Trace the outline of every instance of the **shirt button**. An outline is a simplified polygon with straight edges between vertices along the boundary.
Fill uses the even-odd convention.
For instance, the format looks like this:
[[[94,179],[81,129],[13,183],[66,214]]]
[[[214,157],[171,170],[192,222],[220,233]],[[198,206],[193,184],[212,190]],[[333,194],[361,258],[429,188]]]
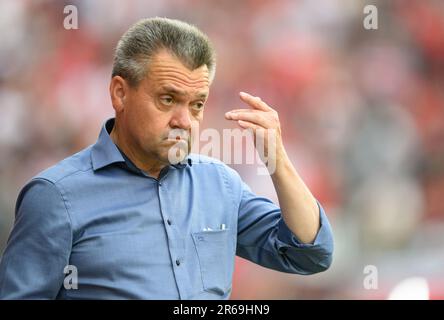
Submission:
[[[172,223],[170,219],[167,219],[168,226],[169,225],[173,224]]]
[[[178,258],[176,261],[176,265],[179,266],[180,266],[180,261]]]
[[[158,184],[160,188],[162,185],[162,183],[160,182]]]

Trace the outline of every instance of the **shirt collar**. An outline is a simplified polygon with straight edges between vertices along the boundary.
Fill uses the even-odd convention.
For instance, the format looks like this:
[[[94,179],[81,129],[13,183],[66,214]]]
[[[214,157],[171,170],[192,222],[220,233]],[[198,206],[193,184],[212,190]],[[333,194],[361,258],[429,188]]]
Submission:
[[[95,171],[113,163],[123,162],[126,163],[126,161],[123,154],[114,143],[111,138],[110,135],[115,122],[115,118],[111,118],[106,120],[102,128],[97,141],[92,147],[91,156],[93,170]],[[191,158],[187,156],[182,162],[171,166],[177,168],[185,168],[187,165],[191,166],[192,162]]]

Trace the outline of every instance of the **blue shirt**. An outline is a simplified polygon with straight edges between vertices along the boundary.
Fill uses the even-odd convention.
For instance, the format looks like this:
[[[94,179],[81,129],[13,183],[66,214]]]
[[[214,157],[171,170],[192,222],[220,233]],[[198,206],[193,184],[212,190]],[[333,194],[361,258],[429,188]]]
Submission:
[[[268,199],[255,195],[235,171],[216,159],[193,154],[189,155],[184,163],[165,167],[157,180],[140,170],[120,152],[109,136],[115,120],[110,118],[105,124],[96,143],[37,175],[22,189],[17,200],[15,222],[0,264],[0,298],[11,299],[228,299],[231,291],[235,254],[265,267],[288,273],[310,274],[326,270],[332,262],[333,242],[331,227],[323,210],[319,205],[321,226],[313,244],[302,244],[288,228],[281,217],[281,209]],[[67,265],[76,266],[79,287],[69,289],[65,284],[68,275],[63,272]]]

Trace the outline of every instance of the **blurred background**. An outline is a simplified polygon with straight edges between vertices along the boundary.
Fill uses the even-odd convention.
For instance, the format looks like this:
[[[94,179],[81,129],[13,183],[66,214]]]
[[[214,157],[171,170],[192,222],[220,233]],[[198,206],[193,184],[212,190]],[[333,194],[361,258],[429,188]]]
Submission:
[[[335,253],[332,267],[326,273],[310,276],[289,275],[265,269],[242,259],[236,261],[232,299],[385,299],[409,294],[430,299],[444,299],[444,1],[436,0],[385,1],[329,0],[281,0],[215,1],[193,0],[136,0],[32,1],[0,0],[0,253],[4,248],[13,222],[15,202],[20,188],[35,174],[95,142],[104,121],[114,115],[108,93],[114,47],[126,29],[140,18],[158,16],[182,19],[199,27],[213,40],[218,54],[218,67],[205,114],[203,127],[220,129],[233,127],[223,116],[225,112],[242,106],[238,97],[238,91],[246,91],[259,96],[279,112],[287,151],[300,174],[326,210],[335,232]],[[254,165],[235,165],[236,169],[255,192],[278,202],[270,178],[257,175]],[[378,12],[378,30],[365,30],[363,7],[368,4],[376,5]],[[65,30],[63,9],[70,3],[78,8],[78,30]],[[377,288],[366,289],[369,265],[377,271]]]

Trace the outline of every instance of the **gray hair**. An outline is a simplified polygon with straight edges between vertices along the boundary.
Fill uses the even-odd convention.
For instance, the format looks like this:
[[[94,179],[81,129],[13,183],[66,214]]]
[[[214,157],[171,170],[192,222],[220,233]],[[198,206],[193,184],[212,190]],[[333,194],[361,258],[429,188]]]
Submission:
[[[131,86],[137,86],[143,78],[147,75],[149,67],[148,66],[150,60],[160,49],[167,49],[183,63],[187,67],[192,70],[200,67],[206,65],[209,71],[210,82],[214,79],[216,63],[215,51],[208,37],[196,27],[187,23],[177,20],[156,17],[141,20],[134,24],[121,38],[118,43],[115,51],[112,76],[120,76],[128,81]]]

